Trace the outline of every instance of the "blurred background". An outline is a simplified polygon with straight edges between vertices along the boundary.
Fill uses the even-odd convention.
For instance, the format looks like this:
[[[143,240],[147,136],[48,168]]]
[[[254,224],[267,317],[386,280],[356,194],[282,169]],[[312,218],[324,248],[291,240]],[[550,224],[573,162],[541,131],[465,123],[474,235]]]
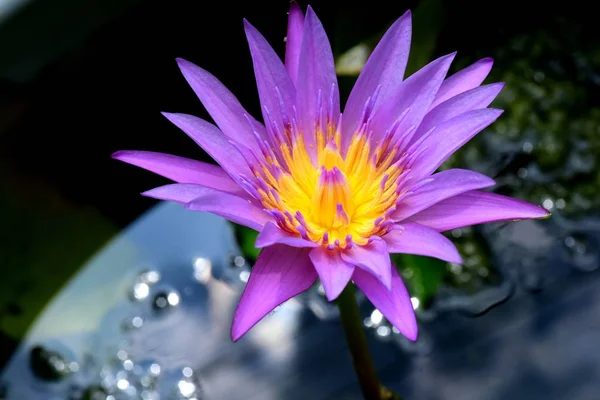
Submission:
[[[368,54],[388,26],[408,9],[414,10],[414,29],[408,75],[436,57],[458,50],[451,73],[483,57],[494,57],[495,66],[486,82],[504,81],[507,85],[493,106],[507,110],[500,119],[456,154],[443,168],[463,166],[496,178],[496,191],[543,205],[554,214],[550,220],[486,226],[449,232],[465,259],[463,267],[419,257],[396,257],[423,325],[422,338],[415,346],[402,341],[376,310],[365,308],[365,320],[378,355],[393,347],[395,355],[378,360],[388,382],[419,399],[474,398],[549,398],[596,399],[600,376],[597,340],[600,335],[600,301],[592,286],[599,283],[600,183],[600,37],[595,14],[586,3],[574,1],[561,5],[506,1],[495,4],[470,0],[426,0],[349,2],[316,0],[311,3],[326,28],[334,50],[342,94],[346,97]],[[160,115],[160,111],[183,112],[210,119],[176,67],[175,57],[185,58],[215,74],[254,116],[260,115],[251,62],[242,26],[244,16],[263,33],[279,54],[283,54],[289,1],[229,2],[134,0],[0,0],[0,369],[21,353],[32,376],[22,381],[6,375],[0,386],[0,398],[77,399],[160,398],[102,386],[93,371],[77,385],[68,380],[79,372],[57,362],[69,355],[67,339],[59,346],[24,348],[27,333],[74,276],[83,276],[92,256],[108,251],[106,245],[128,233],[124,229],[153,212],[165,212],[164,225],[197,221],[170,209],[156,211],[156,202],[138,193],[168,182],[161,177],[110,159],[111,152],[122,149],[152,150],[210,161],[185,135]],[[222,245],[234,268],[247,268],[255,256],[252,233],[237,227]],[[324,391],[322,382],[311,385],[310,398],[358,398],[351,371],[342,368],[334,391]],[[293,382],[282,392],[268,392],[268,387],[283,384],[272,380],[257,392],[250,389],[242,399],[293,398]],[[303,303],[314,315],[313,320],[334,320],[317,289]],[[423,374],[446,382],[429,389],[408,372],[418,357],[429,360]],[[510,363],[490,355],[496,350],[518,355],[540,341],[545,348]],[[160,236],[161,223],[152,223],[157,235],[151,245],[168,247],[182,231],[173,225],[173,236]],[[201,219],[200,229],[227,229],[222,221]],[[162,295],[169,305],[178,304],[168,290],[152,294],[155,308]],[[115,274],[139,273],[140,264],[116,268]],[[311,336],[304,348],[318,350],[323,343]],[[230,362],[261,368],[249,354],[245,359]],[[82,355],[71,350],[73,362],[83,365]],[[487,380],[466,379],[487,370]],[[36,388],[16,398],[20,386]],[[187,238],[190,248],[209,245]],[[337,333],[336,324],[326,327],[324,335]],[[152,284],[152,275],[131,279]],[[218,385],[205,382],[207,397]],[[572,370],[545,369],[562,363]],[[523,365],[526,360],[537,359],[540,365]],[[348,357],[340,347],[340,364]],[[238,398],[222,393],[218,399]],[[115,265],[124,261],[116,252]],[[96,392],[85,389],[93,382]],[[52,312],[69,314],[54,307]],[[113,288],[102,288],[108,296]],[[85,291],[98,290],[91,284]]]

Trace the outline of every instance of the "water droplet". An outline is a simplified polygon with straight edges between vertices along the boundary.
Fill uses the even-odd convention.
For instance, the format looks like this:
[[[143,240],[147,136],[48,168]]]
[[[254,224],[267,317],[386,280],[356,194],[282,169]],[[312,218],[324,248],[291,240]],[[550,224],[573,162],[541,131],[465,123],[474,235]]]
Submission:
[[[383,319],[383,316],[381,312],[377,309],[375,309],[371,314],[370,320],[371,319],[373,325],[377,325],[381,323]]]
[[[160,395],[158,392],[145,390],[140,393],[141,400],[158,400],[160,399]]]
[[[41,346],[34,346],[31,350],[29,358],[29,364],[35,376],[43,380],[50,381],[58,381],[68,376],[73,372],[69,367],[69,363],[66,362],[62,355],[55,351],[49,350]]]
[[[193,373],[193,372],[192,368],[188,367],[184,367],[182,370],[182,373],[184,377],[188,378],[192,377]]]
[[[151,285],[155,284],[159,282],[161,278],[161,275],[159,271],[153,270],[143,270],[137,275],[136,279],[137,281]]]
[[[134,316],[130,318],[127,318],[122,322],[121,326],[123,331],[129,331],[137,329],[139,329],[143,326],[144,322],[144,321],[143,317],[139,316]]]
[[[196,394],[196,385],[192,382],[191,382],[184,380],[180,380],[177,384],[178,389],[181,395],[187,398],[188,398]]]
[[[129,381],[127,379],[123,378],[122,378],[118,380],[116,385],[119,390],[126,390],[130,385]]]
[[[134,368],[134,364],[132,360],[128,359],[124,361],[123,362],[123,368],[127,371],[132,371]]]
[[[150,373],[154,376],[156,376],[160,375],[161,369],[160,365],[156,363],[152,363],[149,368]]]
[[[517,176],[522,179],[525,179],[528,175],[528,170],[525,168],[519,168],[517,171]]]
[[[148,389],[154,389],[156,384],[158,380],[158,377],[161,373],[161,369],[160,365],[153,361],[149,360],[145,360],[143,361],[137,362],[134,368],[134,372],[139,378],[139,383],[143,388]]]
[[[411,301],[413,308],[414,309],[416,310],[420,305],[420,300],[416,297],[411,297]]]
[[[564,199],[557,199],[555,203],[555,207],[558,209],[564,209],[566,205],[566,203]]]
[[[462,265],[460,264],[450,263],[450,270],[453,274],[458,275],[462,273]]]
[[[233,262],[233,264],[237,267],[243,267],[246,263],[246,261],[244,257],[237,255],[239,256],[234,257]]]
[[[318,294],[325,296],[325,291],[323,286],[320,282],[317,287],[317,290]]]
[[[523,151],[526,153],[531,153],[533,150],[533,144],[530,142],[524,142],[522,146]]]
[[[180,304],[180,296],[175,290],[171,290],[167,292],[160,292],[155,295],[152,305],[154,310],[158,312],[167,310],[171,308],[175,307]]]
[[[140,301],[145,300],[148,296],[150,292],[150,288],[148,284],[143,282],[135,282],[130,292],[130,298],[135,301]]]
[[[68,367],[71,372],[78,372],[80,367],[78,363],[74,361],[73,361],[69,363]]]
[[[125,361],[127,358],[128,360],[128,354],[126,350],[122,349],[119,349],[117,353],[117,358],[122,361]]]
[[[533,76],[533,78],[536,82],[540,83],[544,80],[545,76],[544,72],[540,71],[536,71]]]
[[[241,273],[240,271],[239,277],[242,282],[247,283],[248,280],[250,276],[250,272],[248,271],[242,271]]]
[[[212,275],[212,264],[210,259],[201,257],[196,259],[193,264],[194,270],[194,277],[198,282],[203,283],[207,283],[210,279]]]
[[[383,338],[389,337],[389,336],[391,333],[391,328],[385,325],[384,325],[377,327],[376,331],[377,335]]]
[[[554,207],[554,203],[552,199],[548,198],[547,198],[545,199],[544,199],[542,204],[545,209],[550,210]]]

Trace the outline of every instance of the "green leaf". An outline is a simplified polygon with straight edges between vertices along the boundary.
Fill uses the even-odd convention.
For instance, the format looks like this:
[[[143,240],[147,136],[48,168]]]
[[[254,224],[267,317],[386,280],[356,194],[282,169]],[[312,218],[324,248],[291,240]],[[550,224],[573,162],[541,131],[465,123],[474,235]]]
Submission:
[[[399,272],[404,279],[411,296],[418,298],[422,307],[427,307],[437,292],[447,272],[445,265],[446,263],[440,260],[428,257],[403,254],[393,254],[391,257]]]

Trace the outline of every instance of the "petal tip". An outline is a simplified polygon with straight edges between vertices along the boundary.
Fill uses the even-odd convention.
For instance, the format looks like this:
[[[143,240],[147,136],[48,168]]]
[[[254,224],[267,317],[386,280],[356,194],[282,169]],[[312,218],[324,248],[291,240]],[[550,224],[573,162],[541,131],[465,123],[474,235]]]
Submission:
[[[290,8],[289,13],[295,12],[299,12],[301,13],[302,11],[300,6],[296,0],[291,0],[290,4]]]
[[[193,65],[192,63],[180,57],[175,58],[175,59],[177,63],[180,68],[189,67],[187,66]]]
[[[236,325],[236,320],[234,319],[230,332],[230,337],[232,341],[232,342],[236,342],[240,340],[244,335],[247,332],[238,328],[240,327]]]
[[[464,261],[463,260],[462,256],[457,252],[456,254],[451,257],[449,257],[447,261],[454,264],[460,264],[462,265]]]
[[[407,339],[413,342],[416,342],[418,338],[418,329],[415,323],[414,329],[412,326],[410,329],[405,329],[405,330],[401,332]]]
[[[119,150],[117,151],[116,151],[111,154],[111,158],[118,160],[121,160],[129,154],[130,152],[126,150]]]

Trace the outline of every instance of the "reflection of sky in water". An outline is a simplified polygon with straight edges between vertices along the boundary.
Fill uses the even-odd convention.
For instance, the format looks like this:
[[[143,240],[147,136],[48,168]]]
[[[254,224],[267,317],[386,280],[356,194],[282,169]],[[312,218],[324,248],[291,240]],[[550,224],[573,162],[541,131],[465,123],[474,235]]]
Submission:
[[[5,371],[2,380],[8,384],[8,399],[64,399],[68,392],[75,400],[96,391],[103,400],[136,399],[256,399],[357,398],[357,389],[333,306],[325,302],[318,284],[307,293],[284,304],[235,344],[228,339],[232,314],[250,268],[235,247],[231,228],[223,220],[203,213],[189,213],[176,204],[160,204],[95,256],[45,310]],[[491,258],[508,248],[512,250],[496,262],[504,277],[498,283],[471,293],[444,286],[431,306],[424,308],[413,295],[413,305],[420,316],[421,336],[416,344],[403,339],[379,312],[362,300],[365,322],[377,363],[385,380],[411,398],[441,398],[482,399],[500,393],[516,394],[537,393],[544,384],[551,398],[576,380],[584,392],[600,388],[600,382],[591,378],[592,371],[600,370],[600,354],[595,352],[596,338],[593,327],[600,314],[600,295],[596,289],[599,274],[578,275],[560,258],[565,244],[556,238],[555,230],[568,237],[571,230],[585,231],[587,225],[556,220],[491,225],[483,230],[490,243]],[[31,350],[36,344],[53,353],[46,357],[59,374],[49,381],[36,380],[28,363]],[[535,275],[538,265],[545,266],[543,292],[532,297],[520,276],[525,270]],[[471,318],[513,295],[507,303],[477,318]],[[455,235],[456,241],[471,234],[467,231]],[[454,267],[458,275],[465,272]]]
[[[235,247],[230,226],[221,219],[207,214],[186,212],[178,205],[162,204],[123,233],[93,258],[46,309],[4,373],[3,380],[9,383],[9,399],[48,398],[64,399],[67,392],[74,393],[74,384],[82,397],[87,386],[105,386],[107,400],[126,398],[157,399],[162,396],[179,394],[181,398],[192,399],[203,390],[211,398],[224,398],[218,390],[231,390],[229,386],[214,387],[210,382],[235,381],[245,370],[236,363],[223,362],[223,358],[242,355],[245,348],[254,348],[264,354],[265,362],[280,368],[287,362],[293,346],[277,346],[283,340],[294,335],[301,306],[297,300],[286,303],[257,327],[238,346],[230,342],[229,331],[233,311],[248,274],[248,266]],[[59,355],[47,358],[53,368],[63,370],[66,378],[47,383],[36,380],[27,364],[32,345],[41,345]]]

